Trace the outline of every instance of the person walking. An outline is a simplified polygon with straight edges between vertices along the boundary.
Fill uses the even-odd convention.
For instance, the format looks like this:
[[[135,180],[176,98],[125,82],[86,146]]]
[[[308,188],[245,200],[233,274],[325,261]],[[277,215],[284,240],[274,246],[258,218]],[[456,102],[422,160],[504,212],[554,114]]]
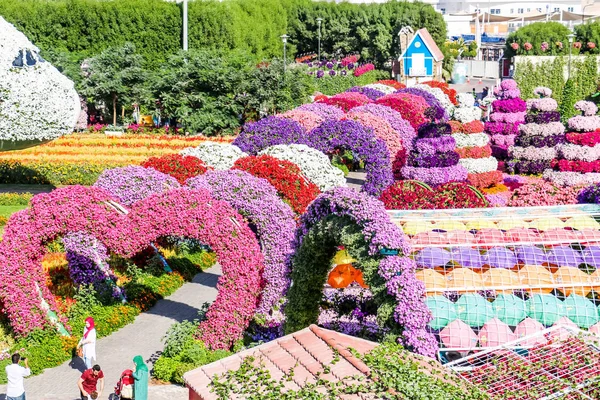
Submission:
[[[94,319],[92,317],[88,317],[85,321],[84,333],[82,338],[79,342],[77,347],[80,348],[81,347],[83,351],[83,359],[85,363],[87,369],[90,369],[95,361],[97,361],[96,354],[96,332]]]
[[[135,364],[135,371],[133,372],[134,382],[134,400],[148,400],[148,387],[149,371],[147,366],[144,362],[143,357],[139,355],[134,357],[133,361]]]
[[[99,365],[94,365],[93,367],[84,371],[79,380],[78,381],[78,386],[81,396],[81,400],[89,400],[94,399],[101,398],[104,387],[104,374]],[[100,389],[98,392],[97,387],[98,383],[100,383]]]
[[[23,359],[25,367],[20,366],[19,363],[21,359],[20,354],[16,353],[12,355],[12,364],[6,366],[5,369],[8,381],[7,384],[6,400],[26,400],[23,379],[31,374],[27,358]]]

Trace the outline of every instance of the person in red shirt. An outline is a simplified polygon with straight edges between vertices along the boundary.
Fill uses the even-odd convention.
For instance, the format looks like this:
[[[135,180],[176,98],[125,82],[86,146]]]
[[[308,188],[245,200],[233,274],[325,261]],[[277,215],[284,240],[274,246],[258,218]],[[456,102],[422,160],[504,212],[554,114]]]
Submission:
[[[86,370],[81,376],[78,382],[78,386],[80,391],[81,396],[81,400],[87,400],[92,399],[92,395],[95,391],[97,395],[94,399],[101,397],[104,387],[104,375],[99,365],[95,365],[91,368]],[[97,390],[97,385],[99,381],[100,385],[100,391]]]

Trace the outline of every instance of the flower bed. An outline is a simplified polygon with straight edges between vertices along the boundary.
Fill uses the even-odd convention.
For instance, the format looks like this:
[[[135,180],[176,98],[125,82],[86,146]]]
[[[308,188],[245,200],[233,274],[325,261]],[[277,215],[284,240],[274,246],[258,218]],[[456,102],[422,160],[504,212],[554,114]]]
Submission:
[[[203,161],[195,157],[189,156],[183,156],[179,154],[172,154],[159,157],[152,157],[142,164],[143,167],[148,168],[152,168],[158,171],[173,177],[181,184],[185,184],[186,180],[192,177],[203,174],[208,170]]]
[[[282,118],[290,119],[296,121],[303,128],[307,131],[309,131],[313,129],[322,123],[325,119],[318,114],[310,111],[302,110],[298,108],[297,109],[289,110],[282,114],[278,114],[277,117]]]
[[[244,152],[254,155],[268,147],[283,144],[306,144],[306,131],[296,121],[271,116],[255,122],[245,124],[239,136],[234,140],[233,145],[238,147]]]
[[[416,132],[409,122],[402,118],[402,115],[398,112],[391,108],[386,106],[375,104],[370,104],[352,109],[349,113],[351,115],[355,113],[361,113],[366,112],[386,120],[399,136],[403,148],[409,151],[412,149],[414,139],[416,135]]]
[[[345,112],[347,112],[353,108],[365,105],[371,102],[370,98],[363,94],[355,92],[345,92],[318,101],[318,103],[322,103],[328,105],[335,106],[341,109]]]
[[[391,210],[400,209],[398,210],[407,209],[415,210],[424,209],[443,209],[466,208],[482,208],[488,205],[483,195],[473,187],[463,183],[453,182],[441,185],[433,189],[418,181],[408,181],[397,181],[385,191],[380,197],[386,208]]]
[[[524,122],[525,116],[525,109],[522,108],[523,103],[519,102],[520,92],[514,80],[504,80],[501,84],[500,88],[496,90],[494,94],[498,98],[492,105],[494,111],[490,116],[491,123],[485,123],[486,132],[491,136],[491,143],[494,157],[500,160],[505,160],[508,156],[508,148],[513,145],[517,127]],[[522,111],[512,112],[508,113],[495,111],[495,103],[497,102],[507,110],[508,104],[507,100],[515,101],[510,105],[510,109],[522,109]],[[502,138],[502,135],[507,137]]]
[[[290,161],[280,160],[274,157],[267,155],[245,157],[237,160],[232,169],[244,170],[257,177],[266,179],[277,191],[280,197],[298,214],[305,212],[308,205],[320,192],[318,186],[306,179],[299,167]]]
[[[426,122],[425,112],[428,107],[427,103],[422,97],[404,93],[394,93],[396,94],[387,95],[380,98],[376,101],[376,104],[387,106],[400,113],[403,119],[409,122],[414,129],[416,129],[422,124]]]

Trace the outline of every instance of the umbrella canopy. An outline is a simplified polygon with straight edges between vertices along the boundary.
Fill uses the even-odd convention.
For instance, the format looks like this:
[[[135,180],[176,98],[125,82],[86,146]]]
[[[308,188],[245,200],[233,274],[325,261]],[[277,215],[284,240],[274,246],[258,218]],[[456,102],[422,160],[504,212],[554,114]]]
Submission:
[[[500,243],[504,243],[507,239],[505,236],[504,232],[498,229],[482,229],[476,233],[475,238],[476,243],[484,244],[488,244],[492,245]]]
[[[596,268],[600,268],[600,246],[588,246],[581,252],[583,261],[585,263],[591,265]]]
[[[434,247],[426,247],[418,253],[415,257],[415,261],[418,267],[427,268],[433,268],[441,266],[444,266],[451,261],[452,257],[450,252],[446,250],[440,248]]]
[[[553,265],[556,265],[562,267],[569,266],[576,267],[583,262],[582,258],[580,253],[569,246],[559,246],[553,248],[551,252],[548,255],[548,262]]]
[[[443,344],[448,348],[466,348],[470,349],[476,347],[478,341],[478,337],[468,325],[459,320],[456,320],[447,325],[440,333],[440,338]]]
[[[570,339],[571,335],[569,331],[559,329],[559,330],[551,333],[550,336],[551,340],[565,340]],[[557,320],[552,326],[562,326],[577,329],[577,325],[568,318],[569,317],[564,316]]]
[[[517,263],[517,259],[512,251],[504,247],[495,247],[488,250],[486,254],[486,264],[493,268],[503,268],[508,269],[514,267]]]
[[[525,229],[529,228],[529,224],[523,220],[519,219],[515,219],[509,218],[511,219],[503,219],[497,222],[497,227],[502,230],[507,231],[517,228]]]
[[[552,295],[548,295],[534,294],[527,302],[527,312],[529,316],[546,326],[551,326],[562,317],[565,315],[564,305],[559,299]]]
[[[545,328],[541,323],[531,318],[528,317],[518,324],[515,330],[515,334],[519,339],[536,334],[543,331]],[[523,345],[530,346],[542,345],[548,342],[543,335],[537,335],[537,336],[527,339],[521,342]]]
[[[535,243],[540,242],[540,235],[535,230],[529,229],[518,228],[514,228],[507,231],[506,234],[510,241],[514,242]]]
[[[556,228],[564,228],[564,224],[559,218],[553,217],[543,217],[535,219],[529,223],[529,227],[537,229],[540,231],[545,231]]]
[[[500,294],[492,304],[494,312],[497,318],[503,322],[511,326],[516,326],[527,317],[527,311],[526,302],[514,295],[510,294]]]
[[[525,264],[540,265],[549,262],[546,253],[541,248],[531,245],[523,245],[515,248],[515,254],[519,263]]]
[[[484,285],[485,285],[487,289],[492,289],[498,294],[512,294],[515,289],[494,289],[503,286],[507,286],[520,287],[520,282],[519,277],[517,273],[508,269],[494,268],[495,269],[490,269],[483,274]]]
[[[447,282],[447,286],[449,289],[454,288],[467,288],[473,291],[482,290],[484,287],[482,276],[470,269],[466,268],[456,268],[446,275]],[[464,290],[459,290],[459,293],[465,293],[468,291],[463,289]]]
[[[553,288],[539,288],[540,285],[549,285],[554,284],[554,281],[552,273],[542,266],[538,265],[526,265],[518,271],[519,279],[525,290],[530,293],[548,293],[552,292]]]
[[[576,285],[589,282],[591,281],[591,276],[575,267],[561,267],[553,274],[555,283],[564,285],[565,286],[558,289],[566,296],[573,294],[585,296],[592,290],[592,286],[576,286]]]
[[[585,216],[577,216],[570,218],[565,221],[565,226],[574,229],[580,230],[589,229],[593,229],[597,230],[600,229],[600,225],[593,217],[589,216]]]
[[[584,297],[577,295],[570,295],[564,302],[565,313],[568,318],[579,327],[584,328],[589,328],[600,321],[597,308],[595,307],[593,303]]]
[[[456,248],[452,251],[452,260],[458,264],[463,267],[477,269],[481,269],[485,263],[485,258],[478,250],[466,247],[462,247]]]
[[[552,229],[544,232],[540,234],[540,239],[544,242],[556,242],[558,241],[563,243],[572,242],[578,241],[580,237],[580,232],[572,230],[568,230],[560,228]]]
[[[468,222],[466,226],[467,230],[472,230],[493,229],[497,229],[497,227],[495,223],[491,220],[487,219],[479,219],[475,220],[472,220]]]
[[[447,286],[447,281],[445,276],[434,270],[430,269],[424,269],[416,272],[416,278],[423,282],[425,285],[426,289],[440,289],[440,291],[429,291],[425,293],[429,296],[439,294],[443,294],[444,290]]]
[[[461,296],[455,305],[458,316],[459,319],[472,327],[481,327],[488,321],[494,317],[494,313],[492,305],[479,294],[468,293]]]
[[[413,221],[409,221],[405,222],[402,228],[405,234],[412,236],[423,232],[427,232],[433,230],[433,224],[428,221],[416,220]]]
[[[516,340],[517,336],[512,331],[508,325],[497,318],[494,318],[485,323],[479,334],[479,342],[481,347],[495,347]]]
[[[433,318],[429,324],[430,327],[437,330],[444,328],[451,322],[457,319],[457,314],[455,304],[450,301],[446,297],[437,295],[425,299],[425,303],[431,312]]]
[[[465,225],[461,222],[460,222],[456,220],[448,219],[446,220],[442,220],[437,222],[433,225],[433,229],[437,230],[441,230],[449,232],[452,231],[465,231],[467,230]]]
[[[415,245],[425,245],[446,244],[447,242],[447,236],[445,233],[435,232],[425,232],[417,234],[413,238],[412,243]]]

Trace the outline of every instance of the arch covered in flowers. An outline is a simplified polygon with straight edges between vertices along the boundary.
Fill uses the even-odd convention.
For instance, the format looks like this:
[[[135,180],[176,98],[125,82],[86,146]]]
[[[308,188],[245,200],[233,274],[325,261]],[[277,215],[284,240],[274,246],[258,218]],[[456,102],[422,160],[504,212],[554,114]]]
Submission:
[[[286,289],[285,278],[289,273],[287,263],[292,251],[292,244],[296,227],[295,215],[289,206],[280,199],[274,187],[270,185],[267,181],[240,170],[230,170],[228,171],[210,171],[203,175],[191,179],[186,183],[191,189],[204,189],[209,190],[214,198],[228,202],[235,209],[249,220],[256,227],[257,235],[264,257],[264,267],[263,278],[265,283],[256,312],[255,320],[259,325],[271,327],[280,325],[283,319],[283,315],[281,311],[282,301]]]
[[[40,262],[46,252],[45,244],[70,232],[85,232],[98,239],[111,251],[123,257],[131,257],[159,238],[165,236],[191,237],[208,245],[217,255],[223,274],[219,279],[217,298],[207,312],[207,320],[200,325],[201,338],[212,349],[229,348],[235,340],[239,339],[255,312],[262,285],[263,257],[257,239],[242,217],[228,203],[213,199],[207,190],[174,189],[166,193],[152,195],[132,205],[127,215],[121,215],[108,203],[114,199],[104,190],[94,187],[71,186],[33,197],[30,208],[13,215],[6,227],[4,237],[0,247],[0,297],[15,333],[22,336],[37,328],[42,328],[49,323],[38,295],[38,289],[51,310],[59,314],[55,300],[46,286]],[[62,316],[61,322],[68,322]]]
[[[407,348],[424,355],[433,356],[437,348],[435,338],[425,329],[432,315],[421,300],[425,287],[415,276],[416,263],[406,256],[410,251],[409,242],[400,229],[389,218],[382,203],[378,200],[348,188],[335,188],[320,195],[301,218],[301,223],[297,231],[294,246],[294,255],[291,259],[291,285],[287,295],[288,302],[285,309],[286,318],[285,331],[291,333],[317,321],[319,305],[331,260],[338,245],[343,244],[351,256],[357,260],[357,267],[362,270],[365,282],[369,286],[378,305],[377,319],[392,331]],[[385,256],[380,253],[387,249],[398,250],[398,255]]]

